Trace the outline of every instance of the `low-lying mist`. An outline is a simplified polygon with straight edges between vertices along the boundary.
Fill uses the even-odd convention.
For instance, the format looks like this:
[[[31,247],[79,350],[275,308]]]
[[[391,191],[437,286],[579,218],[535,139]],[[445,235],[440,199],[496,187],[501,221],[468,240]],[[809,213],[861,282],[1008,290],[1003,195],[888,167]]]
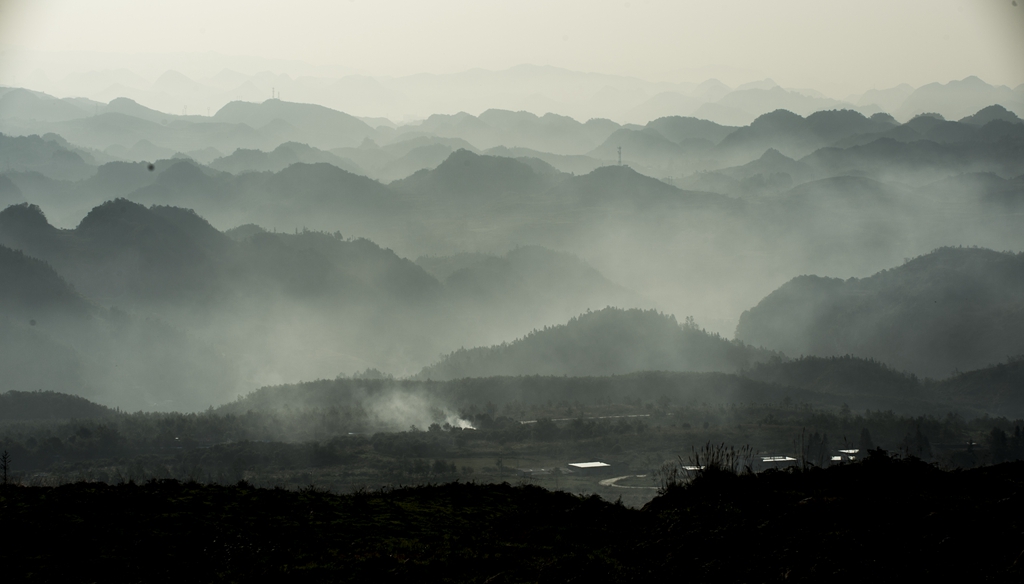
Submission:
[[[451,411],[446,407],[433,403],[431,399],[416,388],[400,389],[392,389],[382,395],[368,396],[364,405],[373,426],[389,430],[416,428],[426,429],[436,424],[445,428],[474,429],[471,423]]]

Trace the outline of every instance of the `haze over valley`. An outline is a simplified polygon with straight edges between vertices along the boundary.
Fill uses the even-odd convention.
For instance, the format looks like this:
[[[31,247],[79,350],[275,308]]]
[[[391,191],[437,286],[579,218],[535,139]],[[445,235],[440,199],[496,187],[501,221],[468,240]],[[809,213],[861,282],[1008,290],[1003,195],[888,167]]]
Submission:
[[[232,123],[179,121],[174,130],[140,116],[161,114],[141,108],[133,115],[107,113],[77,118],[80,146],[49,130],[68,129],[34,121],[40,133],[0,138],[8,167],[3,182],[6,202],[35,204],[55,227],[83,229],[85,219],[113,199],[193,210],[210,233],[218,229],[241,243],[256,232],[308,230],[370,238],[410,258],[476,253],[499,257],[521,245],[539,245],[573,254],[615,282],[632,283],[634,301],[576,304],[558,320],[604,305],[651,307],[695,317],[730,336],[739,314],[788,278],[807,273],[829,276],[866,275],[948,243],[1012,250],[1020,246],[1015,213],[1020,195],[1022,125],[1018,116],[997,103],[954,122],[924,113],[901,125],[887,114],[864,115],[851,110],[823,111],[804,117],[781,109],[762,115],[748,126],[732,127],[681,115],[656,119],[641,127],[495,110],[475,116],[432,116],[411,138],[375,129],[341,112],[271,99],[258,104],[231,103],[215,115]],[[289,138],[266,151],[246,147],[260,125],[274,121],[313,133],[304,139],[322,145],[350,143],[327,151]],[[4,111],[9,124],[42,117],[38,112],[67,102],[13,88],[0,97],[16,104],[18,93],[31,99]],[[235,150],[203,163],[181,150],[198,153],[211,139],[210,128]],[[153,162],[114,159],[130,146],[154,155]],[[11,218],[6,242],[20,248],[18,220]],[[79,269],[54,256],[46,256],[62,272]],[[531,329],[520,327],[489,339],[508,339]],[[73,280],[91,297],[90,284]],[[108,289],[97,300],[122,292]],[[504,140],[514,145],[484,147]],[[185,242],[162,242],[172,249]]]

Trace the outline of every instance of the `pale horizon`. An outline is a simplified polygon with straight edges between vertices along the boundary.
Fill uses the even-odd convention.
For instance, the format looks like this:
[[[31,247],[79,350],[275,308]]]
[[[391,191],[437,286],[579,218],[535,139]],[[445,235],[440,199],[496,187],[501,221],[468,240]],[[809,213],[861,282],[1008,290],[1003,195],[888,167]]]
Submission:
[[[813,89],[835,99],[906,83],[916,87],[977,76],[988,83],[1013,88],[1024,82],[1024,9],[1008,1],[864,2],[853,8],[801,0],[778,3],[742,2],[725,7],[717,3],[641,2],[478,3],[455,0],[436,2],[301,2],[292,4],[182,1],[139,4],[113,0],[91,2],[0,0],[0,85],[30,87],[30,81],[46,78],[55,83],[90,72],[124,69],[151,82],[170,69],[195,80],[228,70],[250,75],[264,71],[296,77],[340,78],[354,74],[386,79],[420,74],[447,75],[478,69],[500,71],[526,64],[639,79],[651,83],[693,83],[715,78],[732,87],[768,78],[784,87]]]

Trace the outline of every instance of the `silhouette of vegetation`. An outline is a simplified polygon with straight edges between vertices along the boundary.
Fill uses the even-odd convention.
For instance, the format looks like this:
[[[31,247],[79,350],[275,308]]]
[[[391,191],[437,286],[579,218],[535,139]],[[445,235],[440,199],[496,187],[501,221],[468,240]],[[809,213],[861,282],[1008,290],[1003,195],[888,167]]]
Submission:
[[[701,580],[730,581],[829,577],[891,582],[920,577],[980,578],[1009,582],[1020,576],[1020,500],[1012,494],[1021,489],[1021,462],[956,473],[943,472],[912,458],[897,461],[880,451],[862,464],[804,471],[736,474],[726,464],[682,487],[669,490],[638,511],[592,497],[549,491],[533,486],[449,484],[333,494],[312,484],[298,491],[256,488],[244,481],[218,487],[168,480],[110,485],[83,482],[56,487],[16,487],[3,490],[5,527],[21,536],[10,540],[0,551],[7,575],[73,581],[135,581],[140,578],[189,579],[274,577],[360,581],[368,575],[387,581],[474,581],[500,574],[512,580],[570,580],[633,581],[640,577],[666,578],[684,569]],[[735,550],[744,550],[744,561],[736,561]],[[949,554],[948,543],[956,543],[958,553]],[[919,561],[906,562],[905,553]]]
[[[606,308],[570,320],[568,324],[537,331],[513,342],[492,347],[457,351],[419,373],[418,378],[443,380],[464,377],[537,374],[546,375],[603,375],[627,373],[633,371],[683,370],[700,371],[735,371],[748,366],[756,360],[770,357],[771,353],[727,340],[699,329],[692,321],[680,326],[674,317],[651,311]]]

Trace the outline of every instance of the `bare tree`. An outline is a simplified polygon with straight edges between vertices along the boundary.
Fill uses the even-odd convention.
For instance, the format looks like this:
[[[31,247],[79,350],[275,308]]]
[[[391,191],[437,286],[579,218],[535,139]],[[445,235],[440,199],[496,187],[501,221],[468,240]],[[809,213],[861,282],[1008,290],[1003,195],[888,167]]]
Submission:
[[[9,473],[10,457],[8,451],[4,450],[0,458],[0,473],[2,473],[2,485],[6,487],[9,483]]]

